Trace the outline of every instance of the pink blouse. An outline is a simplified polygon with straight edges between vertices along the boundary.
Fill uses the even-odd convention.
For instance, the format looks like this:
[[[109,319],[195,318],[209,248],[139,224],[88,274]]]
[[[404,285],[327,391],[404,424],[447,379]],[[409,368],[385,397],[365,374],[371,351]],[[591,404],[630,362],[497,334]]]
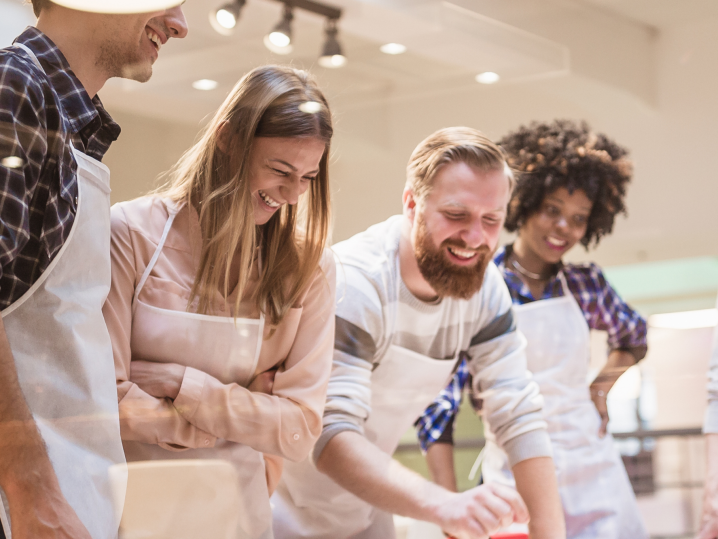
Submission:
[[[270,493],[280,478],[282,458],[298,461],[306,457],[322,431],[322,418],[333,350],[335,299],[335,266],[331,252],[327,249],[313,280],[300,301],[275,328],[266,325],[255,375],[277,367],[272,395],[252,392],[236,383],[223,383],[201,370],[187,366],[179,394],[175,400],[154,398],[129,380],[131,360],[140,360],[131,349],[132,300],[135,289],[157,247],[169,215],[165,202],[157,197],[144,197],[112,207],[112,285],[103,311],[112,341],[116,372],[122,439],[156,445],[170,450],[213,447],[218,438],[244,444],[264,454]],[[177,214],[160,256],[139,295],[141,302],[164,309],[185,311],[198,264],[201,236],[197,212],[185,206]],[[212,304],[212,314],[231,317],[236,291],[224,302],[218,292]],[[242,300],[237,316],[257,319],[260,315],[252,301]],[[248,289],[258,278],[256,267]]]

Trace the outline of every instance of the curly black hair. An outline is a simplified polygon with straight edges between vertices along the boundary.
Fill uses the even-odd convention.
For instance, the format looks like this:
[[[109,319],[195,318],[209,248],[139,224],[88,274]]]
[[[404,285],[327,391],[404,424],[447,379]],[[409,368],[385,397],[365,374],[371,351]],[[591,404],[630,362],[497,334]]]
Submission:
[[[586,232],[580,242],[588,249],[591,243],[597,245],[602,237],[612,231],[615,217],[618,213],[626,214],[624,200],[627,185],[632,177],[632,164],[627,157],[628,151],[604,135],[592,132],[587,123],[567,120],[556,120],[551,123],[534,122],[506,135],[499,143],[507,154],[507,160],[517,176],[517,182],[509,205],[505,228],[512,232],[517,230],[529,216],[538,211],[545,197],[563,186],[571,193],[578,189],[583,190],[593,205]]]

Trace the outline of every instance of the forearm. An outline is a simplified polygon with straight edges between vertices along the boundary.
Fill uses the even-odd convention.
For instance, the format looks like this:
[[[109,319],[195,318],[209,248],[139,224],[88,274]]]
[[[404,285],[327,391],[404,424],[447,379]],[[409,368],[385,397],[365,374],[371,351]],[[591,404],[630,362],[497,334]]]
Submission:
[[[610,390],[623,373],[636,363],[635,356],[630,352],[622,350],[613,350],[609,355],[605,366],[593,381],[592,386],[597,391],[603,392],[600,396],[605,396]]]
[[[527,505],[530,517],[529,527],[531,539],[564,539],[566,535],[564,517],[558,490],[556,475],[553,460],[549,457],[538,457],[519,462],[512,469],[516,482],[517,490]]]
[[[433,481],[439,485],[452,492],[458,492],[454,464],[454,446],[451,444],[438,442],[431,445],[427,448],[426,457],[427,464]]]
[[[406,468],[383,452],[361,435],[353,431],[344,431],[333,437],[326,445],[317,462],[317,469],[330,477],[341,486],[372,505],[387,512],[438,523],[435,514],[435,507],[446,499],[450,493],[443,488],[426,480],[418,474]]]
[[[55,475],[46,452],[44,443],[22,393],[12,352],[1,319],[0,320],[0,392],[0,485],[10,499],[15,495],[21,495],[25,487],[32,488],[34,484],[47,483],[56,484]]]

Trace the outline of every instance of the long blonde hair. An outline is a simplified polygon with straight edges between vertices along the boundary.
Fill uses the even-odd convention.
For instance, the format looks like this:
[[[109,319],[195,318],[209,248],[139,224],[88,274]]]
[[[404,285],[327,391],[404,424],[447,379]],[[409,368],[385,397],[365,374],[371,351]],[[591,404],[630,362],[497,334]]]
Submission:
[[[259,285],[254,294],[257,307],[264,313],[269,323],[276,325],[296,303],[317,270],[328,236],[330,217],[329,213],[328,158],[333,130],[328,103],[312,77],[304,71],[282,66],[264,66],[252,70],[239,81],[200,136],[200,140],[184,154],[170,172],[168,182],[154,193],[178,204],[185,203],[197,209],[203,239],[198,269],[190,295],[189,305],[198,300],[197,312],[208,313],[212,296],[222,286],[225,299],[229,294],[230,265],[235,252],[240,257],[235,314],[245,293],[258,246],[262,263]],[[262,226],[255,225],[252,198],[249,186],[250,159],[255,137],[308,137],[321,139],[326,145],[317,176],[296,206],[286,204]],[[223,153],[218,144],[222,129],[229,133],[230,151]]]

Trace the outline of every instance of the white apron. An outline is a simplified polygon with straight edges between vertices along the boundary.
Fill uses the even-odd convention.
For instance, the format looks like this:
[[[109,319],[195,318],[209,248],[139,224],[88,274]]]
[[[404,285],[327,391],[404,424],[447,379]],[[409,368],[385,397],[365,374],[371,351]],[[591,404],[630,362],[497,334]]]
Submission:
[[[136,288],[133,300],[133,314],[131,336],[132,358],[162,363],[176,363],[202,371],[227,384],[236,383],[246,388],[254,377],[263,339],[264,318],[250,319],[205,315],[159,308],[145,303],[138,298],[160,255],[178,209],[169,205],[170,214],[157,248]],[[240,517],[235,539],[272,539],[271,514],[263,454],[250,447],[218,438],[215,447],[179,450],[170,447],[131,441],[123,441],[128,461],[179,459],[221,459],[232,463],[237,471],[240,505],[237,509]]]
[[[587,381],[590,356],[589,341],[589,329],[584,316],[567,285],[564,274],[559,272],[564,296],[514,306],[518,328],[527,339],[527,364],[544,397],[543,413],[551,440],[560,494],[566,521],[567,539],[640,539],[649,537],[640,517],[635,498],[621,458],[614,446],[612,436],[599,437],[600,417],[591,399]],[[496,444],[489,425],[485,425],[487,442],[482,470],[485,483],[496,481],[516,488],[506,455]]]
[[[1,313],[6,332],[13,354],[22,391],[47,447],[48,454],[64,496],[94,539],[111,539],[117,536],[118,522],[113,509],[108,471],[111,465],[124,462],[119,427],[117,394],[111,340],[101,311],[110,288],[110,204],[109,169],[97,160],[72,149],[77,166],[78,198],[76,217],[67,240],[45,271],[26,293]],[[7,508],[0,504],[0,515],[6,534],[10,538]],[[31,50],[20,44],[15,44],[27,53],[36,65],[42,69]]]
[[[310,457],[298,463],[286,462],[282,480],[272,498],[275,533],[278,539],[299,538],[328,539],[341,539],[349,537],[356,539],[391,539],[395,536],[392,516],[377,509],[341,487],[326,475],[318,471]],[[364,432],[367,439],[388,455],[393,455],[402,436],[414,423],[449,381],[462,349],[464,333],[464,316],[460,316],[460,328],[454,360],[437,360],[392,344],[371,376],[371,413],[364,426]],[[462,301],[460,309],[466,307]]]

